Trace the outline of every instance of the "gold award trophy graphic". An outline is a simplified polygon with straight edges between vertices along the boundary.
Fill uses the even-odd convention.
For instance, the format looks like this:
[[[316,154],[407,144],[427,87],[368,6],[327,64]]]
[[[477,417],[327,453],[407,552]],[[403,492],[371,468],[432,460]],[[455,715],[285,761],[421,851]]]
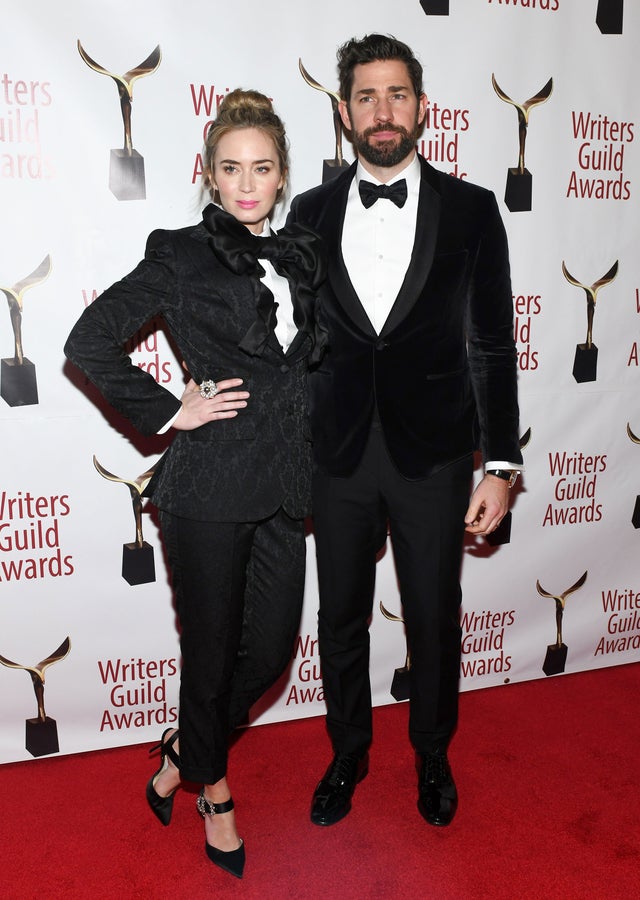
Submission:
[[[568,648],[563,642],[562,633],[562,622],[566,599],[569,595],[581,588],[587,580],[587,570],[576,583],[559,595],[555,595],[544,590],[537,580],[536,585],[539,594],[543,597],[553,599],[556,605],[556,622],[557,636],[555,644],[548,645],[542,670],[547,676],[564,673]]]
[[[553,78],[549,79],[545,86],[534,96],[520,104],[511,99],[498,85],[494,75],[492,73],[492,86],[500,99],[516,108],[518,118],[519,148],[518,165],[508,169],[505,197],[505,203],[510,212],[530,211],[532,207],[532,175],[525,166],[525,146],[530,112],[532,108],[546,101],[552,93],[553,85]]]
[[[420,4],[426,15],[443,16],[449,16],[449,0],[420,0]]]
[[[303,78],[308,85],[328,95],[331,101],[335,139],[335,154],[333,159],[324,159],[323,166],[322,182],[324,183],[339,175],[342,170],[348,168],[349,164],[343,159],[342,142],[343,128],[338,106],[340,99],[339,95],[323,87],[308,73],[299,58],[299,68]]]
[[[640,528],[640,494],[636,497],[634,509],[631,522],[636,529]],[[627,430],[627,434],[631,441],[636,444],[640,444],[640,437],[636,436],[630,427],[630,423],[627,423],[626,430]]]
[[[612,282],[616,277],[618,270],[618,260],[613,264],[609,271],[592,285],[588,286],[577,281],[568,271],[563,260],[562,267],[563,275],[570,284],[585,291],[587,303],[587,331],[585,343],[576,345],[573,370],[573,376],[577,383],[592,382],[596,380],[597,372],[598,348],[593,342],[593,324],[597,295],[600,288]]]
[[[137,200],[146,198],[144,159],[133,147],[131,132],[131,109],[133,101],[133,86],[135,81],[156,71],[161,61],[160,46],[156,47],[144,61],[123,75],[118,75],[109,71],[93,60],[86,52],[78,39],[77,45],[81,58],[95,72],[111,77],[116,84],[119,96],[124,129],[124,148],[110,150],[110,164],[109,187],[111,191],[118,200]]]
[[[1,359],[0,384],[0,395],[10,407],[38,404],[38,395],[35,366],[23,353],[22,330],[23,296],[28,289],[45,281],[51,272],[51,258],[48,254],[33,272],[10,288],[0,287],[7,298],[14,337],[14,357]]]
[[[602,34],[622,34],[623,30],[623,0],[598,0],[596,16],[596,23],[599,29]]]
[[[390,692],[396,701],[408,700],[410,697],[410,673],[411,663],[409,649],[407,652],[404,666],[395,669]],[[380,609],[384,617],[390,621],[404,623],[404,619],[387,611],[380,600]]]
[[[143,584],[155,581],[154,548],[143,539],[142,524],[142,495],[154,472],[154,468],[147,471],[132,481],[121,478],[108,472],[93,455],[93,464],[101,476],[110,481],[124,484],[129,488],[135,522],[135,538],[133,542],[123,544],[122,577],[131,585]]]
[[[49,666],[64,659],[68,655],[71,645],[68,636],[57,649],[46,658],[32,666],[15,663],[0,654],[0,663],[10,668],[26,670],[31,677],[37,702],[37,716],[26,720],[26,737],[25,748],[32,756],[37,757],[59,752],[59,745],[56,721],[46,715],[44,704],[45,672]]]

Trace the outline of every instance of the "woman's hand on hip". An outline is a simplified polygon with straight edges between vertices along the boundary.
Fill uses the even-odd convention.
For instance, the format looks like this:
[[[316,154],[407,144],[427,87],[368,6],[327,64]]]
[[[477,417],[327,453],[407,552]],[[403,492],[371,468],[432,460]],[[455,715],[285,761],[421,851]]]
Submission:
[[[247,407],[247,400],[250,396],[249,392],[233,390],[243,384],[242,379],[233,378],[220,381],[216,383],[217,390],[213,396],[207,398],[202,396],[200,387],[191,379],[186,386],[181,399],[182,407],[173,423],[174,429],[187,431],[195,429],[206,423],[220,419],[232,418],[238,415],[237,410]]]

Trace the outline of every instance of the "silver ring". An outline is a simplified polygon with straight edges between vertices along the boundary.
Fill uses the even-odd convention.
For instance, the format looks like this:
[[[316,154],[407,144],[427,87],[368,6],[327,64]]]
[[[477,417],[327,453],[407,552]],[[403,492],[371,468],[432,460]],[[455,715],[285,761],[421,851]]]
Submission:
[[[200,394],[202,398],[207,399],[211,399],[220,391],[215,381],[211,380],[206,380],[201,383],[200,388]]]

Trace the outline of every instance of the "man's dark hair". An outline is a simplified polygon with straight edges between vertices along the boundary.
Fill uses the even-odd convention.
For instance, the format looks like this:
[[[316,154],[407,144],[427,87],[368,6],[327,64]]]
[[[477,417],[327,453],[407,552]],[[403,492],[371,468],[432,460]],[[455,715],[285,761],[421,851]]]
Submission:
[[[422,66],[409,46],[390,35],[370,34],[359,40],[353,38],[346,42],[339,48],[337,53],[340,97],[348,103],[350,99],[354,79],[353,70],[356,65],[385,60],[398,60],[406,64],[408,73],[417,98],[423,93],[422,81],[423,71]]]

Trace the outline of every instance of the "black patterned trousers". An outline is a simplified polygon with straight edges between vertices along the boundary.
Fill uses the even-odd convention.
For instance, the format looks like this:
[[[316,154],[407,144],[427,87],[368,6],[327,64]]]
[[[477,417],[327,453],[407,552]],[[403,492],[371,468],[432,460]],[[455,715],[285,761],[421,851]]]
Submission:
[[[250,708],[281,675],[289,663],[301,616],[305,571],[304,520],[293,520],[281,509],[269,518],[255,523],[221,523],[194,521],[160,511],[160,522],[172,580],[180,626],[182,662],[179,717],[181,774],[186,780],[213,785],[226,774],[229,737],[234,728],[245,722]]]

